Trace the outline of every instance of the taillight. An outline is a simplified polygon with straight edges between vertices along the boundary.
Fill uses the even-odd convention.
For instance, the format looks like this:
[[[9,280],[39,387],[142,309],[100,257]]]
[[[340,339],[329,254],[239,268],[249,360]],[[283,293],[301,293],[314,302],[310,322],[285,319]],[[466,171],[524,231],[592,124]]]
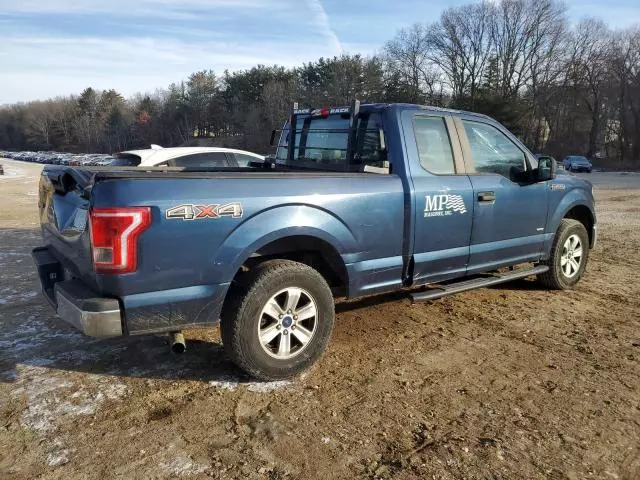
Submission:
[[[131,273],[137,270],[137,241],[141,233],[148,228],[151,222],[150,207],[127,207],[125,208],[95,208],[90,210],[90,233],[94,268],[95,272],[105,274],[111,273],[118,274]]]

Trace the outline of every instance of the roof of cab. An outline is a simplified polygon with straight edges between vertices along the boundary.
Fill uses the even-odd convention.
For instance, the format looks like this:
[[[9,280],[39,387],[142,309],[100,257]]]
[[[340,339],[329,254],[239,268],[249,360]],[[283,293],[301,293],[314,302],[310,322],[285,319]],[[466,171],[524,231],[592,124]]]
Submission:
[[[405,103],[364,103],[360,105],[360,111],[370,111],[390,109],[407,110],[420,110],[437,113],[445,113],[455,115],[462,115],[473,116],[484,119],[494,121],[492,118],[484,114],[467,111],[434,106]],[[336,106],[332,108],[350,108],[350,106]]]

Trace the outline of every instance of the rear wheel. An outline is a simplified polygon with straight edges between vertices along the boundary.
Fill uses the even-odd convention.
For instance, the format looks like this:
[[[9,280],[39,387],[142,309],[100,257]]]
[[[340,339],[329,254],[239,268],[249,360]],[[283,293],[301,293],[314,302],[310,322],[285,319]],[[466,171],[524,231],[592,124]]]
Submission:
[[[583,224],[573,219],[563,219],[556,233],[549,260],[545,262],[549,267],[548,271],[538,276],[538,280],[547,287],[554,289],[565,289],[570,288],[578,282],[585,270],[588,258],[589,246],[588,234]]]
[[[334,321],[334,304],[331,291],[325,279],[315,270],[304,264],[286,260],[274,260],[262,263],[249,272],[246,280],[232,290],[221,316],[221,334],[225,350],[239,367],[256,378],[270,380],[292,377],[307,369],[320,358],[330,338]]]

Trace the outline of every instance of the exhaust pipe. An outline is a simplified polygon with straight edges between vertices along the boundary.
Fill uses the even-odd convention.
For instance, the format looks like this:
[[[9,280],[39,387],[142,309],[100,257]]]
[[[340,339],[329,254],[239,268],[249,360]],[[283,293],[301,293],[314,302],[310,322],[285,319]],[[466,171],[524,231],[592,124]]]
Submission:
[[[186,345],[184,337],[182,332],[170,332],[170,338],[171,350],[173,353],[180,354],[184,353],[186,350]]]

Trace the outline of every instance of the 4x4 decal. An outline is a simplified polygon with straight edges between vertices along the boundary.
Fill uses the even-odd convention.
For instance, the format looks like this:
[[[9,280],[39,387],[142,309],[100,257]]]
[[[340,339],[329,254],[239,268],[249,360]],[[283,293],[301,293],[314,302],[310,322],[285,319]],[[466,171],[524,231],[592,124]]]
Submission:
[[[235,202],[236,203],[202,205],[194,204],[183,204],[167,209],[166,214],[167,219],[191,220],[208,219],[216,219],[222,217],[228,217],[239,218],[243,216],[243,208],[241,203]]]

